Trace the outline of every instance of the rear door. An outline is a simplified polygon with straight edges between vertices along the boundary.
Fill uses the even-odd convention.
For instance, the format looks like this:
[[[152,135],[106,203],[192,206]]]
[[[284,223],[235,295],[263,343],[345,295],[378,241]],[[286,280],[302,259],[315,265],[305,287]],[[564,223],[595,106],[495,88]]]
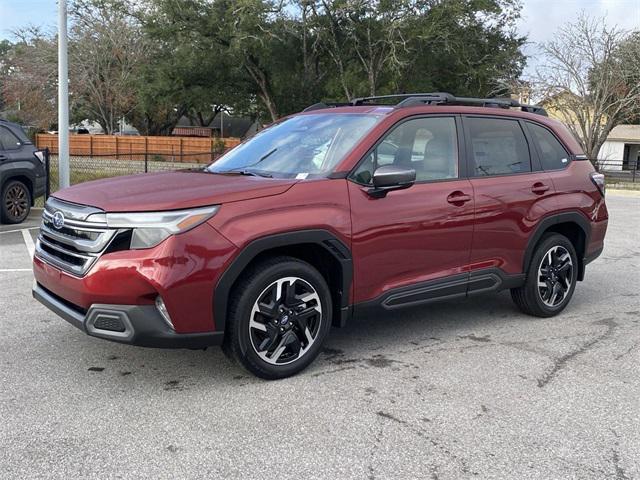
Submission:
[[[387,308],[426,301],[437,296],[465,294],[473,226],[473,200],[470,183],[460,166],[462,139],[458,135],[460,128],[460,118],[452,115],[415,117],[403,121],[392,128],[365,157],[352,174],[348,183],[351,206],[352,230],[352,251],[354,262],[354,302],[359,303],[379,298]],[[389,192],[384,198],[375,198],[367,194],[373,173],[378,166],[391,164],[416,170],[416,183],[408,189]],[[438,283],[442,279],[451,280],[446,285]]]
[[[464,116],[463,120],[467,149],[468,169],[475,199],[475,222],[470,261],[471,277],[480,272],[492,272],[510,275],[522,273],[524,254],[531,233],[542,216],[555,209],[554,188],[550,176],[541,169],[538,157],[521,121],[514,118],[491,116]]]

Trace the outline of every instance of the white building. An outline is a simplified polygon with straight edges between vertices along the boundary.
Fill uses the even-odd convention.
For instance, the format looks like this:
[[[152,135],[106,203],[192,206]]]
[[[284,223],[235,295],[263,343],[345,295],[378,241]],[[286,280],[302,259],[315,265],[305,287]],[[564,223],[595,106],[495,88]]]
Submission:
[[[598,156],[600,167],[604,170],[632,170],[640,168],[640,125],[619,125],[612,130],[601,148]]]

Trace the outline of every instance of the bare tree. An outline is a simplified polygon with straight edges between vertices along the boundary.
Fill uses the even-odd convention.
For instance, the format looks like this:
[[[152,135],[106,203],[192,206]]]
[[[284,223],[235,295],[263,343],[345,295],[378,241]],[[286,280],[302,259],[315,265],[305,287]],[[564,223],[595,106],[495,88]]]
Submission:
[[[49,129],[56,121],[57,113],[56,106],[57,77],[56,60],[56,39],[37,28],[28,28],[12,32],[17,40],[6,53],[2,86],[2,94],[6,109],[10,111],[15,119],[25,124],[34,126],[39,129]]]
[[[640,110],[640,43],[637,36],[622,31],[615,27],[608,27],[603,19],[594,19],[583,14],[577,21],[560,29],[553,40],[541,46],[546,63],[537,71],[535,83],[543,96],[545,105],[559,114],[581,143],[585,153],[594,163],[597,159],[600,149],[610,132],[615,126],[628,120]]]
[[[135,108],[137,97],[133,85],[139,66],[145,61],[148,46],[139,27],[125,11],[119,8],[116,1],[100,0],[75,0],[72,11],[72,25],[69,51],[70,61],[71,92],[79,106],[79,111],[88,118],[97,121],[108,135],[116,130],[119,120],[127,115]]]

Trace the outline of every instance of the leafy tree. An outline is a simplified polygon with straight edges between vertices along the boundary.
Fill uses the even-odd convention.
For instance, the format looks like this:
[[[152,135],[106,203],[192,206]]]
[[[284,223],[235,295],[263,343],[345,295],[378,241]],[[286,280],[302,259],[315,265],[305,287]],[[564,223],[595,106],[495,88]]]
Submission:
[[[399,91],[448,91],[457,95],[482,96],[510,93],[504,91],[501,86],[520,77],[526,59],[520,50],[526,40],[514,33],[520,7],[517,0],[488,0],[480,2],[471,2],[463,0],[448,0],[443,2],[431,1],[420,2],[414,13],[407,16],[410,26],[407,34],[409,58],[405,62],[401,77],[393,86]]]
[[[218,114],[236,105],[241,105],[246,97],[247,86],[242,83],[246,80],[238,73],[237,59],[233,58],[227,48],[221,48],[199,35],[197,31],[184,27],[182,23],[185,10],[173,10],[178,5],[167,1],[158,11],[142,13],[145,23],[145,32],[161,54],[155,56],[152,68],[145,77],[144,83],[148,84],[149,76],[153,77],[151,85],[159,88],[167,99],[171,99],[175,105],[181,105],[192,121],[201,126],[208,126]],[[144,88],[141,84],[142,91],[154,97],[153,88]],[[186,11],[186,18],[191,18],[198,12]],[[173,23],[169,26],[164,22],[178,20],[177,24]]]
[[[524,40],[513,33],[520,6],[517,0],[96,0],[74,0],[71,18],[70,53],[70,83],[72,118],[97,120],[106,132],[112,132],[120,118],[125,117],[143,133],[168,134],[184,114],[200,125],[209,125],[218,112],[228,109],[235,113],[273,120],[321,100],[336,101],[359,96],[402,92],[444,90],[463,95],[486,95],[500,91],[501,86],[518,77],[525,61],[520,49]],[[22,41],[10,50],[11,71],[4,82],[12,82],[11,96],[4,97],[12,102],[40,99],[37,108],[55,110],[55,36],[42,35]],[[36,40],[47,47],[34,51]],[[25,83],[20,75],[31,80]]]
[[[342,94],[350,99],[356,96],[415,91],[448,91],[461,95],[489,95],[505,80],[517,78],[521,74],[525,58],[520,51],[525,39],[513,33],[520,6],[518,0],[487,0],[480,2],[471,2],[464,0],[401,0],[397,1],[331,0],[318,0],[310,3],[316,28],[320,33],[320,47],[333,62]],[[305,6],[309,1],[303,0],[300,4]]]

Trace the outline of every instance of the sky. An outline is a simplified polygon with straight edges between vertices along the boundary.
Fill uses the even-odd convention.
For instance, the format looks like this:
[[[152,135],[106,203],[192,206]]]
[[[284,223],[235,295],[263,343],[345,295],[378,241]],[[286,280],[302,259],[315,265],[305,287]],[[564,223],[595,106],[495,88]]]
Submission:
[[[547,41],[552,38],[555,30],[566,22],[570,22],[583,11],[595,16],[606,16],[608,23],[627,30],[640,28],[640,0],[523,0],[522,17],[518,23],[518,32],[529,37],[529,44],[525,49],[525,53],[531,57],[525,73],[533,71],[537,62],[535,43]],[[57,23],[57,0],[0,0],[0,39],[12,39],[11,30],[30,25],[40,26],[44,28],[54,29]]]
[[[536,61],[536,43],[542,43],[552,39],[555,31],[566,23],[570,22],[583,12],[595,17],[605,17],[608,25],[617,27],[624,30],[640,30],[640,0],[523,0],[522,17],[518,23],[518,32],[523,35],[527,35],[529,43],[525,48],[525,54],[530,57],[528,61],[528,66],[525,70],[525,75],[535,70]]]

